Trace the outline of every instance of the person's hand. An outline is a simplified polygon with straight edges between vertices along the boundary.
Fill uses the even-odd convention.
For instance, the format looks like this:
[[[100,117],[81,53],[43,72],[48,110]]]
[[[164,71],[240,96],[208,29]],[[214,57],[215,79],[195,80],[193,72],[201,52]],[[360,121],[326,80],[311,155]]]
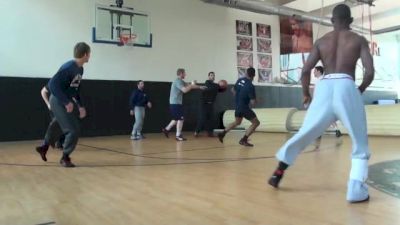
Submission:
[[[74,106],[72,102],[70,102],[66,105],[65,106],[66,110],[69,114],[70,113],[73,111]]]
[[[205,86],[199,86],[200,90],[204,90],[208,88]]]
[[[51,111],[51,107],[50,104],[47,104],[48,109]]]
[[[147,105],[148,108],[152,108],[152,103],[150,102],[148,102]]]
[[[79,107],[79,118],[82,119],[86,117],[86,109],[83,107]]]
[[[311,96],[303,96],[303,104],[306,109],[308,108],[312,100]]]
[[[197,81],[195,80],[194,79],[191,83],[192,85],[196,85]]]
[[[132,110],[130,110],[130,115],[133,116],[134,115],[134,111]]]

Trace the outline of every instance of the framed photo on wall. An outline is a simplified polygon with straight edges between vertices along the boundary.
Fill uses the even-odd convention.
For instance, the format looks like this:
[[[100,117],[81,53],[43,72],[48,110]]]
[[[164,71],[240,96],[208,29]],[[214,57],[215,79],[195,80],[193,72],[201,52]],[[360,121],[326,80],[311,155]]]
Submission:
[[[247,68],[239,67],[237,67],[238,73],[238,78],[242,78],[246,76],[246,72]]]
[[[256,25],[257,33],[257,37],[266,38],[271,38],[271,29],[270,25],[262,24],[257,23]]]
[[[253,51],[253,44],[252,37],[242,36],[237,36],[237,50],[242,51]]]
[[[272,81],[272,69],[258,69],[258,82],[263,83],[268,83]]]
[[[259,69],[263,69],[272,68],[272,57],[271,55],[263,54],[257,54],[258,63],[258,67]]]
[[[271,47],[271,40],[259,38],[257,40],[257,51],[261,53],[270,53],[272,52]]]
[[[252,36],[252,23],[250,22],[238,20],[236,20],[236,34],[241,35]]]
[[[244,68],[252,67],[253,65],[253,53],[241,52],[237,52],[237,66],[240,67],[246,67]]]

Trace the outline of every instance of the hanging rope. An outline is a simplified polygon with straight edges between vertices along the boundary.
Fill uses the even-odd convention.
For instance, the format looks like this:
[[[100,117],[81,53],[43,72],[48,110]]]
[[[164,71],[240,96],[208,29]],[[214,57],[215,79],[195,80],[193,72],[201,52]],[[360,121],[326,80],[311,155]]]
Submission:
[[[320,27],[322,22],[323,14],[324,16],[323,12],[324,4],[324,0],[321,0],[321,6],[320,15],[320,19],[318,24],[317,33],[317,37],[316,39],[320,38],[319,37],[320,31]]]

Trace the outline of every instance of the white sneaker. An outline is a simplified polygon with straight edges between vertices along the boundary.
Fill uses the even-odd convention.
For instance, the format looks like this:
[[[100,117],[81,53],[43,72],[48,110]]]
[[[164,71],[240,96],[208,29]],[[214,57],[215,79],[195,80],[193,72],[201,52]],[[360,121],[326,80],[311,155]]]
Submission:
[[[348,183],[347,200],[348,201],[351,203],[359,203],[364,202],[369,200],[368,188],[366,184],[363,182],[357,180],[351,179],[350,179]]]

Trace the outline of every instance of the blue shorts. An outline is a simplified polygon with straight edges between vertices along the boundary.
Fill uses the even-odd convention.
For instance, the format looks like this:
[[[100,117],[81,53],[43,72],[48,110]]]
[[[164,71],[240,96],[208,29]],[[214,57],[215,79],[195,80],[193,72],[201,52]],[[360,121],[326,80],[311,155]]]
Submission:
[[[248,120],[250,121],[254,119],[255,117],[256,119],[256,115],[254,111],[249,108],[245,109],[236,109],[235,112],[235,117],[238,118],[243,118],[243,117]]]
[[[173,120],[184,120],[183,107],[183,105],[179,104],[170,104],[170,113]]]

